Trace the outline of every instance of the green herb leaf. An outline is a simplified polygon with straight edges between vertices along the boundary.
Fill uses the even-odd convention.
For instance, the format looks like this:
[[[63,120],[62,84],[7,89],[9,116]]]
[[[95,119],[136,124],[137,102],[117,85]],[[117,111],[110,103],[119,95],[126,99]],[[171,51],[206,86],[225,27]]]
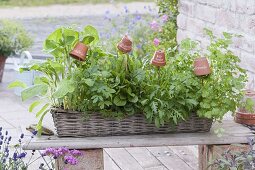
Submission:
[[[125,106],[127,102],[127,101],[122,99],[118,96],[117,95],[114,99],[114,101],[113,101],[116,106]]]
[[[22,82],[17,80],[18,81],[15,81],[9,84],[8,87],[9,89],[19,87],[23,88],[27,88],[27,85],[26,84]]]
[[[33,86],[32,86],[28,88],[27,88],[21,92],[21,96],[23,101],[24,101],[31,98],[36,96],[39,95],[45,94],[47,91],[47,86],[43,84],[38,84]]]
[[[75,88],[74,83],[73,85],[73,81],[65,79],[61,80],[57,87],[56,91],[54,92],[52,96],[55,98],[62,98],[69,93],[70,93],[74,92]]]
[[[35,101],[30,105],[29,109],[29,112],[32,112],[34,108],[41,104],[43,102],[39,101]]]

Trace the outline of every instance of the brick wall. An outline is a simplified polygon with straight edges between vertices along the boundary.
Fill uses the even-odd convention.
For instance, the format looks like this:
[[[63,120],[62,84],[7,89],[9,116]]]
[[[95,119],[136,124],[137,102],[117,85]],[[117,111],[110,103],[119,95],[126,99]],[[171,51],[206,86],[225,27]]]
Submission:
[[[255,10],[255,0],[179,0],[179,10],[180,14],[178,15],[177,22],[178,26],[177,39],[178,42],[188,37],[202,42],[200,47],[204,48],[209,42],[208,38],[204,34],[203,28],[209,28],[219,37],[223,31],[238,34],[243,36],[241,37],[233,39],[233,44],[231,48],[234,53],[240,57],[241,61],[241,67],[248,69],[249,81],[249,86],[253,86],[252,81],[255,77]]]

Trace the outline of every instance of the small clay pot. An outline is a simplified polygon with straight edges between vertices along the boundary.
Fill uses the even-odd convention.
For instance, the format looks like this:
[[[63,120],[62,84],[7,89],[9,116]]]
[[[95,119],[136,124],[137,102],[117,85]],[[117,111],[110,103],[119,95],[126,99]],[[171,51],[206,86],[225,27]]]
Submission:
[[[248,125],[255,125],[255,114],[243,112],[241,111],[237,111],[235,117],[235,122],[238,123]]]
[[[151,64],[155,66],[161,67],[166,65],[165,52],[160,50],[158,52],[157,50],[154,54],[153,58],[151,60]]]
[[[5,65],[7,57],[3,56],[0,56],[0,84],[2,81],[4,70]]]
[[[194,71],[195,75],[200,76],[209,75],[211,73],[211,69],[210,68],[209,63],[206,57],[202,57],[195,59],[194,64]]]
[[[132,50],[132,42],[126,34],[122,39],[117,45],[117,47],[121,52],[125,54],[131,52]]]
[[[245,96],[246,96],[250,98],[255,98],[255,91],[251,90],[248,89],[248,90],[243,91],[245,92]]]
[[[255,114],[253,113],[248,113],[245,108],[239,108],[237,112],[236,110],[235,121],[236,122],[242,124],[251,125],[255,125]],[[248,99],[252,99],[255,103],[255,91],[251,90],[250,91],[249,89],[244,91],[245,93],[245,97],[244,95],[243,102],[244,102]],[[255,111],[255,108],[254,109]]]
[[[85,61],[87,52],[88,50],[88,46],[87,46],[84,44],[80,42],[78,42],[75,46],[73,50],[70,52],[70,56],[71,56],[76,59],[81,61]]]

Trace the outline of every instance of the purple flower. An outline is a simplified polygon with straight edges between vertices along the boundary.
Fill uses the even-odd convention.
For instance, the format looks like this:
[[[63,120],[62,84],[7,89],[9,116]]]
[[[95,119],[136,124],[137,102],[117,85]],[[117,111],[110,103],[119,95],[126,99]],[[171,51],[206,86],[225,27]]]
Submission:
[[[61,147],[57,149],[56,149],[53,154],[55,154],[53,155],[57,157],[62,156],[66,154],[69,153],[69,149],[68,149],[65,147]]]
[[[153,41],[154,45],[157,46],[160,44],[160,40],[157,38],[156,37]]]
[[[13,154],[13,160],[16,161],[17,161],[17,156],[18,156],[16,152]]]
[[[105,12],[106,15],[110,14],[110,12],[111,11],[107,10]]]
[[[53,148],[46,148],[44,152],[43,151],[43,155],[53,155],[55,153],[55,149]]]
[[[81,156],[82,154],[83,153],[78,150],[71,150],[70,153],[74,156]]]
[[[75,157],[71,156],[65,156],[64,159],[66,164],[75,165],[77,165],[78,161]]]
[[[158,21],[153,20],[150,24],[151,29],[154,31],[158,31],[160,27],[158,23],[156,22]]]
[[[21,159],[25,157],[26,155],[26,153],[24,152],[20,154],[16,157],[20,159]]]
[[[140,45],[139,43],[136,47],[139,49],[143,48],[142,47],[141,43]]]
[[[168,15],[164,14],[162,17],[162,21],[165,22],[169,21],[168,20]]]
[[[136,15],[135,19],[138,20],[142,19],[141,18],[141,15]]]
[[[37,135],[37,131],[36,130],[32,132],[33,135]]]
[[[124,6],[125,13],[128,13],[129,11],[127,6]]]
[[[21,140],[22,139],[24,138],[24,134],[22,133],[20,136]]]

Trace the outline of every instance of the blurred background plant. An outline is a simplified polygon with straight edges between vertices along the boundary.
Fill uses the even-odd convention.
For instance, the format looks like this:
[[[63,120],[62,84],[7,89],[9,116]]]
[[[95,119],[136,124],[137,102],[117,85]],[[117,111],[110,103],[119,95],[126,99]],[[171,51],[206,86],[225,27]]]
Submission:
[[[105,11],[105,19],[112,23],[112,27],[107,30],[105,34],[101,33],[100,35],[103,41],[102,46],[108,51],[113,51],[116,49],[116,45],[120,38],[120,35],[128,35],[132,38],[134,46],[133,55],[144,58],[150,59],[156,49],[161,49],[166,51],[167,55],[174,56],[177,48],[176,36],[177,30],[176,18],[178,14],[177,6],[178,0],[168,1],[158,0],[157,3],[159,7],[159,10],[153,9],[149,6],[144,6],[144,9],[147,9],[151,15],[141,15],[137,10],[137,14],[129,14],[129,9],[126,7],[124,7],[123,12],[115,16],[111,15],[110,11]]]
[[[0,20],[0,55],[6,57],[16,54],[26,49],[32,45],[33,43],[33,41],[31,37],[25,29],[23,25],[16,22],[17,21],[5,20]]]

